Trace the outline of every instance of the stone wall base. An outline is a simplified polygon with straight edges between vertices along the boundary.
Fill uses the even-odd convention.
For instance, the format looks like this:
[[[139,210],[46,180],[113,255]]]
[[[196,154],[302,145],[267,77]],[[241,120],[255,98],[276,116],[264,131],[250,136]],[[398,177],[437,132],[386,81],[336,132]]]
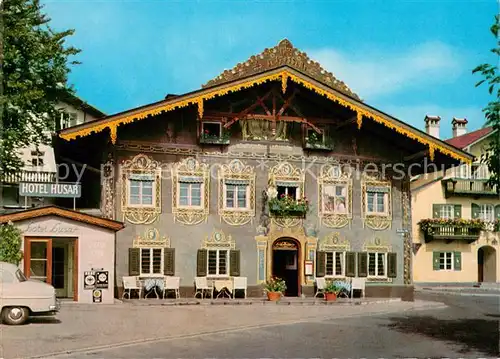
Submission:
[[[400,298],[404,301],[414,301],[414,285],[407,286],[401,285],[383,285],[371,286],[367,285],[366,290],[365,297],[390,298]],[[258,285],[254,285],[252,286],[248,286],[247,291],[247,297],[264,297],[264,292],[262,286]],[[194,298],[194,287],[190,286],[191,287],[180,287],[180,294],[181,298]],[[315,288],[312,286],[302,286],[302,293],[307,297],[312,297],[315,293]],[[117,287],[115,291],[116,296],[121,299],[123,292],[123,287]],[[237,296],[242,296],[242,294],[237,294]]]

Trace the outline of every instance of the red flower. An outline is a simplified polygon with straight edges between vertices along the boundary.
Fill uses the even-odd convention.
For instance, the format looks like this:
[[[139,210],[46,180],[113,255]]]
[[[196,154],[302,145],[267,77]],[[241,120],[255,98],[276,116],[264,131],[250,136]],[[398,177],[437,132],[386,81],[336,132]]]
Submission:
[[[205,130],[205,134],[208,134],[210,132],[207,130]]]

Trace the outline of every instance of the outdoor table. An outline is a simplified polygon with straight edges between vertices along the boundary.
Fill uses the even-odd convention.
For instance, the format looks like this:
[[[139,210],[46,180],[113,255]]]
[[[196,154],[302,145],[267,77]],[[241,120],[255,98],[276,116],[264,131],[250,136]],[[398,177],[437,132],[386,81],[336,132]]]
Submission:
[[[232,298],[231,295],[233,287],[233,280],[231,279],[216,279],[212,282],[214,283],[214,287],[218,294],[216,298],[218,298],[222,295],[224,298],[227,294],[228,298]]]
[[[164,288],[164,278],[158,277],[147,277],[145,278],[144,279],[144,286],[145,294],[146,292],[148,293],[144,295],[146,299],[154,290],[154,292],[158,300],[160,298],[159,294],[157,290],[158,288],[163,294]]]

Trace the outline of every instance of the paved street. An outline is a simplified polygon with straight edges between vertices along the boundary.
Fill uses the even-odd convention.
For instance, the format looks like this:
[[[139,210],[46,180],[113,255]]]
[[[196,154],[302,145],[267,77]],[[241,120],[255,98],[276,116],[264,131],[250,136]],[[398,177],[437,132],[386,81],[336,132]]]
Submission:
[[[442,301],[450,307],[437,309],[435,303],[422,302],[410,303],[401,302],[355,306],[187,306],[167,307],[119,305],[109,306],[94,306],[66,305],[56,321],[40,319],[24,327],[2,327],[3,358],[55,355],[71,358],[222,358],[235,357],[244,358],[279,357],[364,357],[368,358],[413,357],[498,357],[499,297],[469,297],[427,293],[418,293],[418,299]]]

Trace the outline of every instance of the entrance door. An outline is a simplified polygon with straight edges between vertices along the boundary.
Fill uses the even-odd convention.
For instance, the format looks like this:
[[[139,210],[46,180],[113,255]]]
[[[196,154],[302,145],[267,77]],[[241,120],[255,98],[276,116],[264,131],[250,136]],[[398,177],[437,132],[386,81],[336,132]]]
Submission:
[[[478,249],[478,255],[477,259],[478,267],[478,282],[496,282],[496,252],[495,248],[486,245]]]
[[[25,258],[24,269],[25,275],[29,278],[39,280],[51,284],[52,282],[52,242],[51,238],[27,238],[25,242]]]
[[[52,243],[52,284],[56,291],[56,297],[63,298],[73,297],[73,292],[74,258],[74,241],[70,239],[54,239]]]
[[[299,277],[299,249],[297,244],[294,240],[288,239],[280,239],[275,242],[273,246],[272,276],[281,278],[285,280],[287,288],[284,296],[297,296],[300,294]]]

